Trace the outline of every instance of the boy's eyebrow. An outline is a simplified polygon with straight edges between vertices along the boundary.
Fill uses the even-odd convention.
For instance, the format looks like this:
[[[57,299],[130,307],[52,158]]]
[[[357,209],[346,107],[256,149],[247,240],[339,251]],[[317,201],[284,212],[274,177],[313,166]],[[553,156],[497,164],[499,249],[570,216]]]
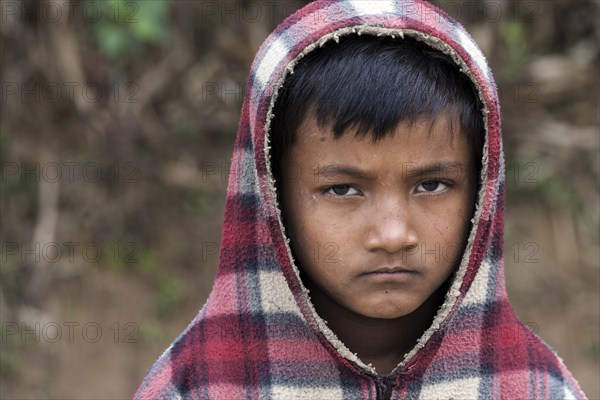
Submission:
[[[465,173],[467,165],[465,163],[459,162],[444,161],[430,164],[406,163],[403,167],[403,172],[404,170],[407,177],[412,177],[441,172],[447,174],[451,172]]]
[[[348,176],[361,179],[370,179],[373,177],[364,171],[358,168],[350,166],[340,165],[336,163],[331,162],[326,164],[322,166],[318,165],[314,173],[315,178],[320,177],[324,177],[324,178],[337,176],[342,175]]]
[[[406,177],[414,177],[438,172],[447,173],[451,171],[465,173],[467,165],[465,163],[457,162],[446,161],[429,164],[410,162],[403,163],[402,168],[403,172]],[[373,175],[356,167],[343,165],[332,162],[322,166],[318,165],[314,172],[315,178],[321,177],[325,178],[330,177],[334,177],[342,175],[362,179],[373,179]]]

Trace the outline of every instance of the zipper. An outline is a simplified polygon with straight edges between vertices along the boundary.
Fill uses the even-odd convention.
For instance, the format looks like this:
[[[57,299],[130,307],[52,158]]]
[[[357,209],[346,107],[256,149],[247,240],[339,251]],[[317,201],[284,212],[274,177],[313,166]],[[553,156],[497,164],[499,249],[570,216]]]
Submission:
[[[375,379],[376,389],[376,400],[391,400],[392,391],[394,386],[394,376],[387,376],[385,377],[378,377]]]

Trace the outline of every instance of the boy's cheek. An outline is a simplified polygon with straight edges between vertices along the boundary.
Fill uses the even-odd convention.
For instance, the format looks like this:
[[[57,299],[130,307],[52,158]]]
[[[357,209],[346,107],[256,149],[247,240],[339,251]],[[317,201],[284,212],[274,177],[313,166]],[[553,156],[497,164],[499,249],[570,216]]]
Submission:
[[[322,228],[320,230],[318,226],[304,226],[305,229],[298,229],[294,232],[294,236],[291,240],[295,253],[305,266],[307,264],[314,268],[323,265],[331,267],[341,263],[341,258],[343,250],[340,245],[339,240],[340,236],[333,235],[330,229]]]

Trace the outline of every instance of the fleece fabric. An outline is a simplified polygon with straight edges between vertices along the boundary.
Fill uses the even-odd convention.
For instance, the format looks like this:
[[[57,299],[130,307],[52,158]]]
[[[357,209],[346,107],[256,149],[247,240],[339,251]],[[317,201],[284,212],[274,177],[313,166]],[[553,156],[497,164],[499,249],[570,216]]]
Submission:
[[[230,171],[218,270],[212,291],[199,313],[187,328],[157,360],[134,395],[134,399],[323,399],[585,399],[578,384],[552,349],[517,318],[508,301],[503,270],[503,203],[505,182],[498,96],[493,77],[482,52],[461,25],[437,8],[421,0],[377,1],[353,0],[341,1],[326,0],[311,3],[287,18],[266,40],[257,53],[249,75]],[[328,41],[338,41],[345,35],[384,35],[400,40],[411,37],[449,55],[474,83],[484,106],[482,110],[486,131],[480,189],[465,252],[453,277],[443,305],[416,345],[390,375],[380,376],[340,341],[316,312],[301,280],[281,221],[269,157],[269,126],[278,89],[304,55]]]

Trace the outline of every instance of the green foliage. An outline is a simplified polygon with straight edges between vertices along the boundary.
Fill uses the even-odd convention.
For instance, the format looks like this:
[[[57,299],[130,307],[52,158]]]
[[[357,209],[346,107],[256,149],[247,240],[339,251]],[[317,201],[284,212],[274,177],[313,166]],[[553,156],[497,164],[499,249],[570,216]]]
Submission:
[[[171,124],[171,130],[181,141],[191,142],[198,139],[199,128],[194,121],[188,120],[179,120]]]
[[[19,205],[15,209],[23,218],[34,216],[37,211],[38,195],[39,187],[40,173],[36,171],[36,165],[39,171],[39,165],[34,162],[17,162],[16,166],[17,170],[12,169],[15,165],[4,160],[0,168],[0,172],[2,179],[0,193],[0,201],[5,208],[8,204]],[[4,170],[4,168],[12,168],[9,170]]]
[[[161,343],[165,340],[165,336],[164,331],[161,324],[152,319],[141,321],[140,328],[140,338],[142,342],[149,343]]]
[[[537,191],[546,202],[551,205],[562,208],[567,208],[573,210],[577,209],[577,200],[573,192],[573,191],[565,181],[559,177],[549,177],[541,181],[536,187]]]
[[[528,199],[529,203],[537,199],[543,203],[553,207],[570,209],[574,211],[578,210],[578,200],[575,195],[572,187],[563,178],[556,176],[548,176],[527,184],[515,185],[508,185],[507,190],[513,198]]]
[[[168,31],[167,27],[168,5],[167,0],[154,0],[150,1],[138,1],[139,9],[139,17],[136,18],[139,22],[132,25],[132,31],[135,37],[152,42],[158,42],[164,40],[167,36]],[[129,4],[131,0],[119,0],[123,4]]]
[[[169,278],[165,277],[161,282],[158,293],[158,295],[155,300],[155,305],[159,316],[166,316],[172,312],[179,303],[182,298],[181,290],[177,282],[173,278]]]
[[[0,358],[0,375],[4,377],[15,374],[20,370],[22,362],[22,358],[21,354],[23,345],[20,341],[20,335],[8,335],[0,325],[0,335],[2,338],[2,347],[0,350],[1,355]]]
[[[596,341],[595,341],[588,346],[588,350],[587,353],[590,359],[591,359],[597,362],[600,361],[600,343],[596,338]]]
[[[138,262],[132,265],[134,268],[151,281],[156,288],[155,307],[157,314],[161,317],[167,316],[172,312],[182,299],[182,294],[181,289],[175,278],[168,273],[153,253],[146,249],[141,249],[137,256]]]
[[[189,189],[184,194],[183,202],[186,212],[193,213],[205,211],[210,204],[213,200],[213,196],[209,193],[205,191],[197,189]]]
[[[136,268],[141,272],[148,277],[152,279],[158,279],[160,274],[161,274],[160,265],[158,261],[154,255],[149,251],[144,249],[139,252],[139,262],[135,264]]]
[[[101,6],[103,11],[101,19],[97,23],[91,24],[93,37],[98,43],[102,51],[114,62],[124,62],[138,55],[144,44],[157,44],[164,43],[168,37],[169,28],[168,24],[169,6],[167,0],[134,1],[128,0],[103,0]]]
[[[3,156],[5,152],[8,147],[8,139],[4,134],[0,133],[0,156]]]
[[[500,35],[504,43],[505,55],[505,60],[502,73],[508,78],[515,76],[519,72],[519,68],[523,65],[527,57],[528,51],[526,44],[526,33],[524,24],[522,22],[513,20],[506,20],[501,24]]]

